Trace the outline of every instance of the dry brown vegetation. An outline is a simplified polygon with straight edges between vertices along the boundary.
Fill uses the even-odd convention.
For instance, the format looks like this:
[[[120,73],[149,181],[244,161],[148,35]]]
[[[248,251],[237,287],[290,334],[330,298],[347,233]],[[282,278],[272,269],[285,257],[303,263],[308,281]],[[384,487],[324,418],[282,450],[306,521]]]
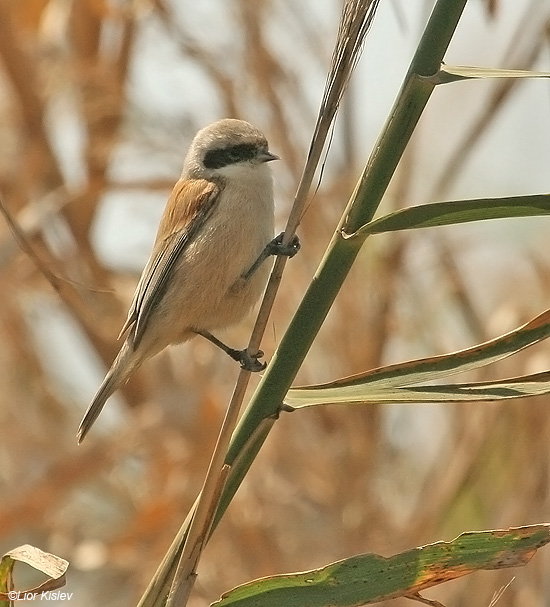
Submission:
[[[22,226],[37,258],[51,274],[49,282],[28,254],[21,251],[5,223],[0,223],[0,387],[1,460],[0,547],[3,552],[20,543],[33,544],[71,560],[68,586],[79,606],[135,604],[197,495],[237,370],[235,364],[199,341],[161,355],[136,374],[124,390],[120,412],[78,448],[74,434],[94,382],[80,369],[93,365],[92,351],[109,365],[140,268],[128,271],[100,253],[97,230],[107,228],[98,217],[110,192],[157,192],[159,197],[130,212],[159,205],[178,173],[185,147],[196,129],[217,116],[239,116],[259,125],[284,161],[275,169],[280,217],[284,218],[302,168],[335,33],[339,2],[316,15],[313,5],[281,0],[212,2],[226,33],[218,37],[207,10],[163,0],[130,3],[101,0],[3,0],[0,4],[0,190],[5,205]],[[271,573],[307,569],[359,552],[390,554],[474,529],[505,527],[547,521],[550,511],[548,398],[499,405],[391,408],[314,409],[282,417],[211,541],[201,563],[193,605],[203,605],[236,584]],[[547,308],[550,295],[547,238],[540,228],[547,219],[518,223],[521,233],[486,223],[471,230],[430,230],[371,240],[348,279],[298,378],[300,383],[322,381],[413,356],[440,353],[481,341],[517,326]],[[509,139],[510,153],[479,167],[487,155],[475,156],[499,121],[515,118],[505,111],[515,102],[525,114],[531,111],[516,93],[522,83],[507,81],[486,86],[481,93],[455,88],[431,104],[393,185],[387,208],[469,192],[489,196],[514,192],[477,191],[467,175],[516,171],[515,189],[530,192],[540,188],[521,176],[541,151],[529,143]],[[353,82],[353,96],[346,99],[323,180],[299,229],[303,250],[288,266],[263,348],[269,357],[313,274],[366,158],[361,115],[369,110],[369,74]],[[485,61],[528,69],[538,64],[548,40],[550,13],[539,10],[536,21],[525,14],[500,42],[512,51]],[[142,57],[155,34],[161,44],[169,40],[179,111],[155,110],[155,100],[146,100],[148,71],[156,68]],[[484,605],[514,574],[506,571],[475,574],[429,593],[449,605]],[[547,548],[522,570],[497,603],[503,607],[538,605],[548,596]],[[478,379],[531,372],[550,367],[546,345],[477,375]],[[503,3],[488,2],[484,16],[495,24],[507,14]],[[458,122],[446,144],[433,149],[426,141],[445,132],[446,121]],[[230,343],[245,344],[252,322],[228,332]],[[185,79],[207,87],[208,95],[185,95]],[[68,376],[86,376],[91,388],[73,389]],[[122,167],[124,154],[138,160],[134,171]],[[540,128],[548,130],[548,112],[540,117]],[[539,84],[539,96],[547,95],[547,84]]]

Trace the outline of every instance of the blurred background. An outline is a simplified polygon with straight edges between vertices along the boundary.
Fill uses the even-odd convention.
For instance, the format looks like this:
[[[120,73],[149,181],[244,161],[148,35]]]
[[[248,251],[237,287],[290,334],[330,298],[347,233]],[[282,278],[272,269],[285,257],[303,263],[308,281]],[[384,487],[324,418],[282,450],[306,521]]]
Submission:
[[[71,561],[66,589],[80,607],[96,605],[124,606],[136,604],[199,491],[226,404],[238,372],[237,365],[204,340],[168,350],[143,367],[108,405],[84,444],[77,448],[75,436],[80,418],[117,351],[117,339],[138,278],[151,248],[160,216],[194,132],[211,121],[228,116],[247,119],[266,133],[272,150],[283,158],[274,168],[278,227],[282,230],[304,162],[324,86],[341,6],[340,0],[203,0],[0,0],[0,193],[56,285],[55,291],[0,220],[0,551],[28,542]],[[319,408],[282,416],[204,554],[192,604],[205,606],[230,587],[260,576],[316,567],[355,553],[374,552],[388,556],[421,544],[451,539],[463,531],[547,522],[550,516],[550,420],[547,397],[504,404],[388,407]],[[488,222],[370,238],[297,379],[298,383],[321,382],[392,362],[458,350],[513,329],[550,306],[548,218]],[[548,81],[502,81],[451,84],[437,88],[384,201],[384,211],[435,200],[550,192],[550,98]],[[315,270],[394,99],[434,2],[387,0],[382,2],[338,119],[322,180],[299,229],[303,250],[288,265],[263,348],[269,359]],[[448,63],[550,71],[550,1],[470,0],[446,58]],[[449,605],[488,605],[496,591],[511,582],[497,604],[504,606],[544,605],[550,596],[550,552],[546,547],[523,569],[479,573],[425,593]],[[550,369],[547,343],[472,376],[480,380]],[[234,347],[245,347],[253,320],[223,335]],[[23,585],[36,579],[16,571],[16,582]]]

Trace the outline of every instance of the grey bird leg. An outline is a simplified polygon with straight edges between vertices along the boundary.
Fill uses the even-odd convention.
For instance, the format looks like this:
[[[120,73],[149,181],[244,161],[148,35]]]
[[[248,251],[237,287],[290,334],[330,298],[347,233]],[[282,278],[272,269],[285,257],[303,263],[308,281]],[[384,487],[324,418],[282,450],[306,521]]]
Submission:
[[[217,338],[207,331],[197,330],[196,333],[202,336],[222,350],[234,360],[240,363],[241,367],[247,371],[256,372],[264,370],[267,366],[266,363],[261,363],[258,359],[263,356],[263,352],[260,350],[254,355],[250,355],[246,349],[242,350],[237,350],[229,347]]]
[[[264,249],[256,260],[246,273],[242,275],[243,280],[248,280],[268,257],[275,255],[282,255],[291,258],[300,250],[300,243],[297,235],[294,236],[291,242],[287,245],[282,244],[284,233],[281,233],[266,245]]]
[[[261,363],[258,359],[262,357],[264,352],[260,351],[252,356],[248,353],[247,349],[241,350],[234,349],[229,347],[220,340],[207,331],[203,330],[194,331],[215,345],[222,350],[234,360],[240,363],[241,368],[253,372],[263,371],[267,366],[265,362]],[[298,236],[294,236],[290,244],[286,245],[282,245],[283,233],[282,233],[267,244],[262,252],[247,272],[243,274],[239,280],[245,281],[249,279],[267,258],[273,255],[283,255],[291,258],[300,250],[300,244]]]

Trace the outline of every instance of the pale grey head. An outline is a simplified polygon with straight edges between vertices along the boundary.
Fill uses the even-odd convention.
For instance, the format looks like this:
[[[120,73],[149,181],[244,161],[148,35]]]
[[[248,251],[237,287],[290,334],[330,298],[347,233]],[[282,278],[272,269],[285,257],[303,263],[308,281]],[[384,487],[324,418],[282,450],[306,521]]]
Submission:
[[[222,175],[237,166],[260,166],[267,162],[278,159],[278,157],[270,152],[267,141],[263,133],[249,123],[241,120],[233,119],[222,119],[207,126],[200,130],[194,138],[192,142],[184,164],[183,175],[190,178],[206,178],[218,175]]]

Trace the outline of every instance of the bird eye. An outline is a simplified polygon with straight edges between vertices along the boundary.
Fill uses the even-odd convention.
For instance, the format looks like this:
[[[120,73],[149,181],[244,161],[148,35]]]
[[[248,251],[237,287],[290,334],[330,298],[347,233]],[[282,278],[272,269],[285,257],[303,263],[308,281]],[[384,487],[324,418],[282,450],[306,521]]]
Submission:
[[[257,147],[252,144],[243,143],[227,147],[210,150],[205,154],[204,163],[205,167],[211,169],[220,168],[231,164],[235,164],[244,161],[253,159],[257,152]]]

